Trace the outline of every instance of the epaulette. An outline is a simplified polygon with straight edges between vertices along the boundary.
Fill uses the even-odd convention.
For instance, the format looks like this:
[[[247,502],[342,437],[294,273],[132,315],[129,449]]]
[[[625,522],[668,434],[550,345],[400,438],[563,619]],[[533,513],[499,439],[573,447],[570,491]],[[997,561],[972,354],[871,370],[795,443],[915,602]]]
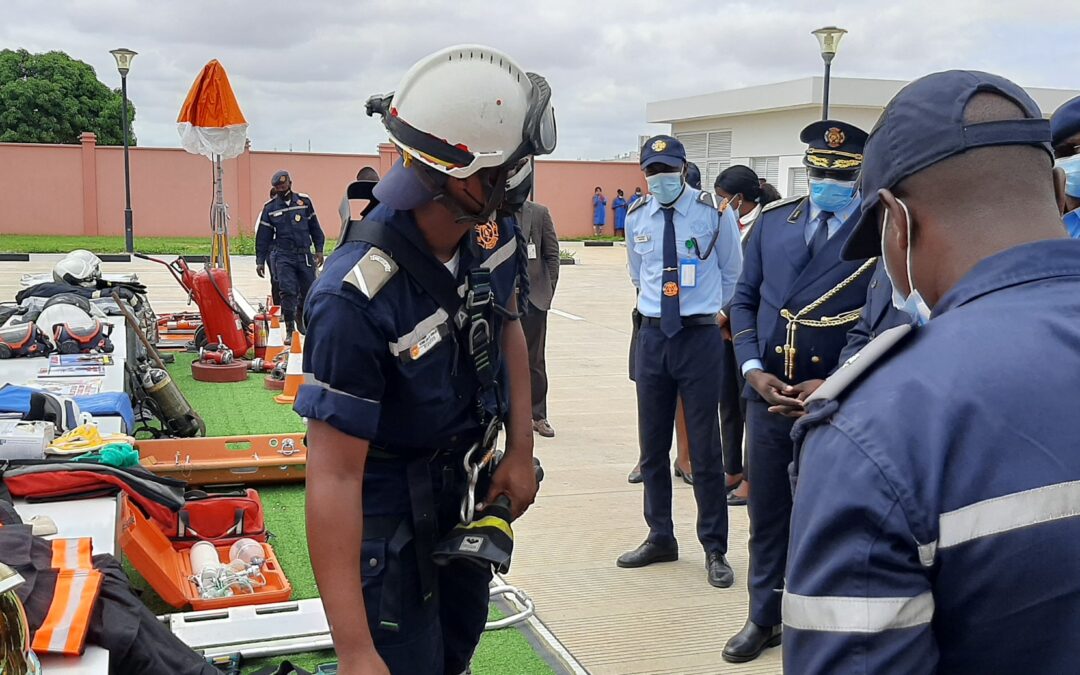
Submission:
[[[806,198],[805,194],[797,196],[791,197],[785,199],[777,200],[769,203],[762,208],[763,213],[795,202]]]
[[[296,196],[306,199],[310,199],[309,195],[305,193],[296,193]]]
[[[716,198],[716,196],[713,192],[705,191],[700,191],[696,201],[710,207],[714,210],[719,210],[719,203]]]
[[[638,209],[653,198],[651,195],[646,195],[634,202],[635,203],[628,208],[627,215],[628,215]]]
[[[354,286],[370,300],[386,285],[399,269],[397,264],[390,255],[378,248],[372,246],[357,263],[349,270],[343,281]]]
[[[806,404],[816,401],[834,400],[862,375],[879,362],[912,332],[913,324],[904,324],[884,331],[868,343],[858,352],[852,356],[806,399]]]

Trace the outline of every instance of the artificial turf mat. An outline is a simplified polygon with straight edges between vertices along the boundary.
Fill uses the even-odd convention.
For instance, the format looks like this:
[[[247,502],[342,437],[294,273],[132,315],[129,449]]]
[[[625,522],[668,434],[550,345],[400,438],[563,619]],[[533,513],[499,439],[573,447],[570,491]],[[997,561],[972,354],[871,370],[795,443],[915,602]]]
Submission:
[[[287,406],[274,403],[271,393],[263,387],[262,376],[252,376],[245,382],[221,384],[196,382],[191,376],[190,365],[195,355],[178,353],[174,364],[168,367],[171,376],[193,407],[205,420],[208,436],[227,436],[253,434],[303,432],[303,421]],[[307,549],[304,515],[304,487],[297,484],[259,488],[267,528],[273,535],[271,542],[283,569],[292,584],[294,600],[318,597]],[[471,667],[475,675],[537,675],[554,673],[517,628],[484,633]],[[332,652],[318,652],[250,661],[244,665],[244,672],[250,672],[286,659],[311,672],[317,664],[335,660]],[[125,561],[125,567],[135,587],[145,591],[142,599],[157,614],[174,612]],[[500,617],[499,611],[494,606],[489,611],[492,617]]]

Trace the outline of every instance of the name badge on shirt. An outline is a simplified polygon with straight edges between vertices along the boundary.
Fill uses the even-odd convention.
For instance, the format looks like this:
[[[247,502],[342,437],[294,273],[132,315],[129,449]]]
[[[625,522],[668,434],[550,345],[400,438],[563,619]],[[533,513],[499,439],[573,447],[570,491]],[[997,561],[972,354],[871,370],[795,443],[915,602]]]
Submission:
[[[411,361],[416,361],[442,341],[442,336],[437,326],[422,338],[419,342],[411,347],[408,353]]]
[[[698,260],[686,260],[680,262],[679,271],[680,287],[687,288],[692,288],[696,286],[696,276]]]
[[[645,243],[650,240],[650,236],[646,234],[641,234],[634,236],[633,243]]]
[[[530,242],[527,246],[527,253],[528,259],[537,259],[537,248],[535,244]]]

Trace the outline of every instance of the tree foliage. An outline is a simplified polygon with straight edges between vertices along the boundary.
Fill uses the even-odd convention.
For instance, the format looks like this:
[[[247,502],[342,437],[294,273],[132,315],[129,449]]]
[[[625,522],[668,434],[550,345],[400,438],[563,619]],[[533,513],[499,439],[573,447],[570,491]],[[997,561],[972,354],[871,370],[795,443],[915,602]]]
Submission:
[[[123,144],[122,117],[122,98],[119,89],[113,90],[98,80],[93,67],[58,50],[42,54],[31,54],[25,50],[0,50],[0,142],[78,144],[81,132],[95,132],[99,145],[119,145]],[[129,142],[135,146],[136,140],[130,126],[135,116],[134,106],[128,100]]]

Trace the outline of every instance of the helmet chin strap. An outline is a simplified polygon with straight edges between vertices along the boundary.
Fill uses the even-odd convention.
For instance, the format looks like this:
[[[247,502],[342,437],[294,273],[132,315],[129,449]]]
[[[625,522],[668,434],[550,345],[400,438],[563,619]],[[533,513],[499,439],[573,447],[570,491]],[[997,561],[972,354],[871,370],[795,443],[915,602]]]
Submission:
[[[495,216],[495,212],[504,200],[506,178],[509,170],[506,166],[497,168],[494,186],[487,195],[479,213],[470,212],[471,205],[463,202],[452,194],[447,188],[448,177],[444,180],[437,180],[428,169],[419,170],[421,180],[435,195],[433,201],[439,203],[453,215],[456,223],[471,225],[483,224],[491,221]]]

